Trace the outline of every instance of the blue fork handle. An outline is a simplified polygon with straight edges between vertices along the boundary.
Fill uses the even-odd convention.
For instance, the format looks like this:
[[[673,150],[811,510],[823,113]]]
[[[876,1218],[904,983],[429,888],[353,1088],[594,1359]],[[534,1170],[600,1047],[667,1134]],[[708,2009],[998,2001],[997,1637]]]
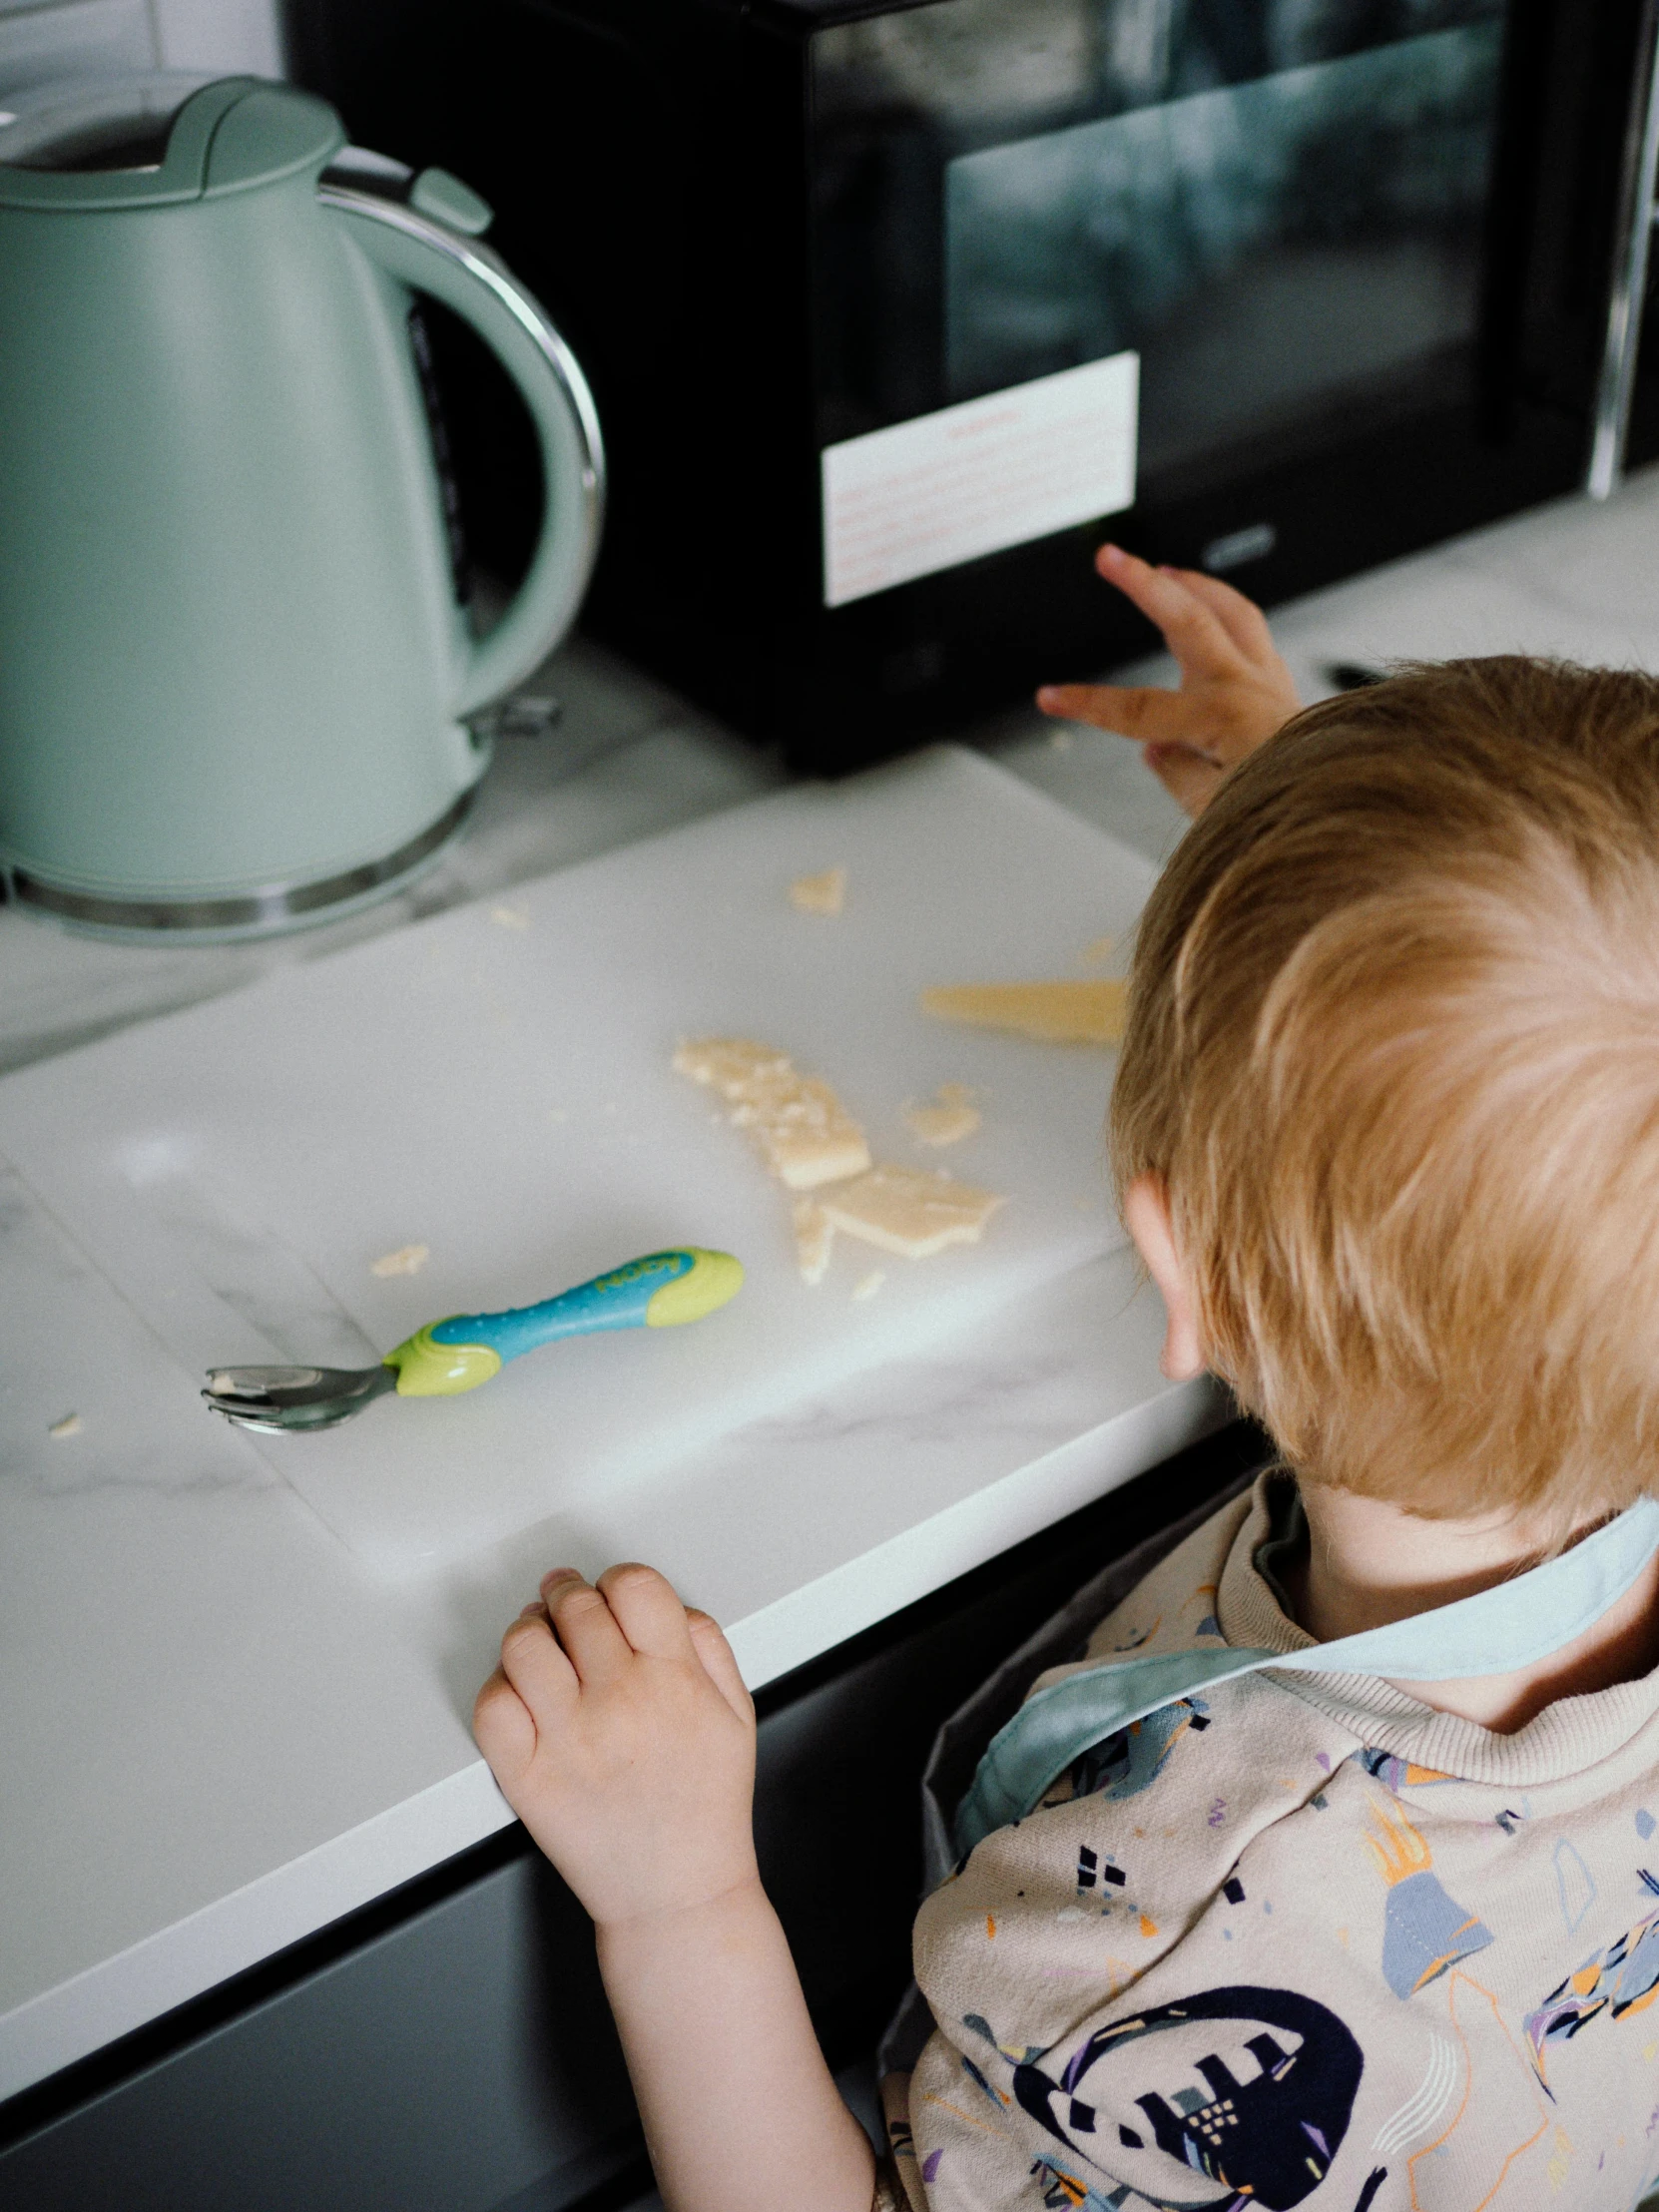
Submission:
[[[653,1253],[531,1307],[490,1314],[451,1317],[426,1326],[385,1358],[398,1372],[398,1394],[456,1394],[488,1381],[508,1362],[559,1338],[626,1328],[677,1326],[697,1320],[725,1305],[743,1285],[744,1269],[731,1255],[688,1246]]]

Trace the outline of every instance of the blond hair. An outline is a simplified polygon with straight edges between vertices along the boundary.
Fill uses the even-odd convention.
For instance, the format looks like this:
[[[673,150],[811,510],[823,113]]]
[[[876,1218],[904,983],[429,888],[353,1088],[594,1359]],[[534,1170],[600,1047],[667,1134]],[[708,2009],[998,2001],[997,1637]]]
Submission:
[[[1149,1170],[1167,1184],[1177,1245],[1194,1277],[1205,1350],[1300,1472],[1436,1517],[1508,1508],[1577,1522],[1659,1486],[1659,681],[1507,656],[1413,669],[1306,712],[1230,777],[1160,878],[1140,928],[1111,1123],[1118,1186]]]

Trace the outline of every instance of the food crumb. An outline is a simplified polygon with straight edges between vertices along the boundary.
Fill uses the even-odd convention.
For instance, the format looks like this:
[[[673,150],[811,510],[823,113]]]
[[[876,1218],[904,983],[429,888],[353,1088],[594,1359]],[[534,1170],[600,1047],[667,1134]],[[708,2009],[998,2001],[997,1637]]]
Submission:
[[[838,915],[842,910],[846,880],[846,869],[842,866],[835,866],[815,874],[804,875],[791,882],[790,889],[791,902],[800,911],[829,916]]]
[[[732,1124],[753,1132],[772,1172],[791,1189],[805,1191],[824,1183],[854,1176],[868,1168],[871,1159],[862,1133],[827,1082],[799,1074],[787,1054],[749,1039],[716,1037],[683,1043],[672,1059],[675,1071],[714,1089],[730,1103]]]
[[[795,1202],[794,1221],[799,1269],[803,1282],[811,1288],[820,1284],[828,1270],[835,1234],[833,1226],[815,1201],[803,1197]]]
[[[970,1102],[971,1093],[962,1084],[948,1083],[938,1087],[931,1105],[907,1105],[902,1111],[902,1118],[918,1141],[936,1147],[952,1145],[973,1134],[981,1125],[981,1114]]]
[[[49,1425],[47,1432],[51,1438],[66,1438],[79,1434],[83,1426],[81,1418],[78,1412],[71,1411]]]
[[[1051,730],[1049,741],[1051,749],[1057,752],[1065,752],[1071,750],[1075,743],[1075,732],[1064,727]]]
[[[554,1107],[548,1110],[548,1120],[555,1125],[563,1125],[570,1121],[571,1115],[568,1109]]]
[[[885,1282],[885,1271],[877,1269],[866,1274],[855,1284],[850,1295],[853,1301],[860,1302],[874,1297]]]
[[[1112,956],[1115,940],[1111,935],[1102,935],[1091,940],[1083,949],[1080,955],[1080,961],[1084,964],[1101,964]]]
[[[490,909],[490,920],[501,926],[517,930],[527,930],[530,925],[530,916],[522,909],[498,903]]]
[[[939,1019],[1012,1032],[1045,1041],[1117,1045],[1123,1036],[1127,984],[1120,979],[1101,979],[939,987],[921,993],[922,1010]]]
[[[924,1259],[952,1244],[978,1242],[986,1221],[1005,1202],[999,1195],[957,1183],[944,1173],[889,1165],[876,1167],[854,1180],[826,1189],[819,1203],[836,1229],[855,1239],[907,1259]]]
[[[371,1263],[371,1274],[383,1279],[401,1276],[411,1276],[419,1272],[429,1258],[429,1248],[423,1244],[410,1244],[382,1256]]]

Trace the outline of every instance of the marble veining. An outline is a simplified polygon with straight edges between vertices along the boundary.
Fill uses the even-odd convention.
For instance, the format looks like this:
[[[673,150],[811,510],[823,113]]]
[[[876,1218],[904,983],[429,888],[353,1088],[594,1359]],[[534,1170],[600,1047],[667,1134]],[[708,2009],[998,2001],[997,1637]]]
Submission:
[[[5,1382],[0,1392],[0,1495],[46,1498],[152,1489],[175,1495],[263,1487],[276,1479],[244,1437],[223,1423],[203,1421],[193,1382],[170,1360],[155,1335],[86,1257],[15,1168],[0,1168],[0,1311],[6,1315]],[[59,1423],[71,1423],[67,1433],[51,1433]]]

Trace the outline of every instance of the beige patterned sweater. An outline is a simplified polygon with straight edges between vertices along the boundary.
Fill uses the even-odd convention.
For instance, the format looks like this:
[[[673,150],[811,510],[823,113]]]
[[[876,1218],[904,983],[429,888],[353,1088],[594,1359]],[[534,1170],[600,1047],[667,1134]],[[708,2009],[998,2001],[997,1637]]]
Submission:
[[[1220,1684],[1133,1725],[1081,1757],[1031,1816],[988,1837],[923,1905],[913,1937],[916,1977],[937,2026],[913,2070],[884,2084],[891,2154],[875,2202],[903,2212],[1012,2212],[1039,2207],[1341,2212],[1629,2212],[1659,2166],[1659,1673],[1555,1704],[1509,1736],[1434,1711],[1376,1677],[1268,1672]],[[1093,1633],[1088,1658],[1230,1645],[1289,1651],[1311,1644],[1281,1604],[1271,1567],[1301,1515],[1291,1481],[1269,1474],[1190,1535]]]

